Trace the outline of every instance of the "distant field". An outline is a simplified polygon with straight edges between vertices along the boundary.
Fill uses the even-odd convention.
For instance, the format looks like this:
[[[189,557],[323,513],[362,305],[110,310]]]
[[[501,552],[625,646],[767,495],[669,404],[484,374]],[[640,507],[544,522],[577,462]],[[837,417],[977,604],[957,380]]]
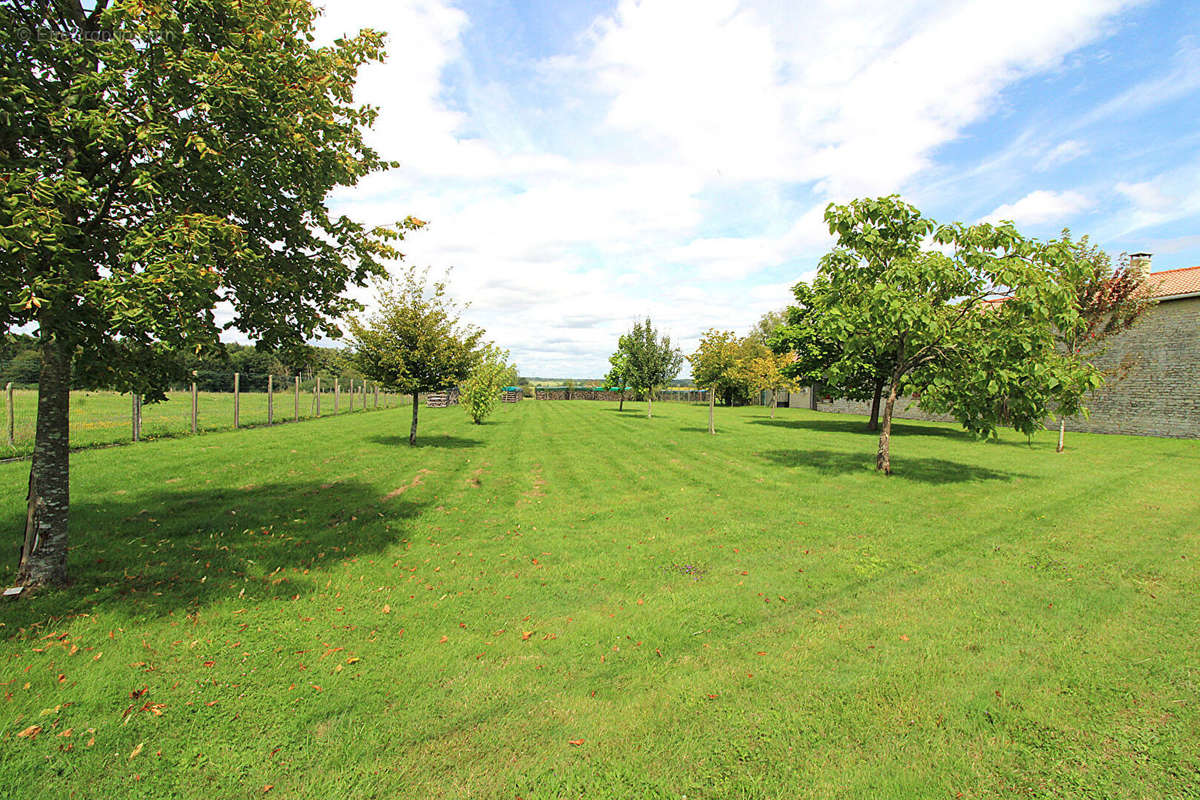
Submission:
[[[978,444],[949,425],[898,422],[890,480],[872,472],[875,441],[860,418],[789,409],[717,408],[718,436],[706,435],[706,407],[663,402],[647,420],[641,403],[522,401],[475,427],[460,408],[422,410],[421,447],[407,447],[408,414],[396,411],[85,451],[73,456],[72,587],[0,605],[0,782],[9,798],[220,798],[638,798],[1187,798],[1200,788],[1200,492],[1200,442],[1070,434],[1066,453],[1055,455],[1053,434]],[[27,463],[0,464],[0,524],[14,547],[22,524]]]
[[[132,401],[130,395],[103,391],[71,392],[70,421],[72,447],[81,448],[131,441]],[[167,402],[142,405],[142,438],[148,439],[189,434],[191,430],[190,392],[169,392]],[[37,392],[33,390],[14,390],[16,447],[7,447],[7,427],[0,434],[0,457],[28,455],[33,449],[36,419]],[[198,431],[213,431],[233,428],[233,393],[199,392],[198,397]],[[268,418],[268,396],[266,392],[241,392],[239,415],[241,426],[265,425]],[[294,419],[295,405],[291,387],[286,391],[275,391],[275,421],[280,422]],[[313,393],[301,391],[299,413],[301,419],[313,418],[316,412]],[[334,410],[333,393],[322,392],[321,416],[333,415]],[[339,406],[342,413],[349,412],[349,396],[343,392]],[[380,394],[380,404],[401,402],[396,398]],[[373,394],[367,394],[367,407],[373,409]],[[361,397],[355,397],[355,411],[361,411]]]

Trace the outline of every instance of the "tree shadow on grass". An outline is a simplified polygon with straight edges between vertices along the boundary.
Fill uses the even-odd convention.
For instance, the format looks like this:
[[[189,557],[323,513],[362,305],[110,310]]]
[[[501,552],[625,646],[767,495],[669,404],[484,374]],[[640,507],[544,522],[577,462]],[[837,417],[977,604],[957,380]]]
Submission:
[[[198,489],[164,487],[72,503],[69,569],[72,582],[65,590],[43,591],[5,607],[4,618],[10,635],[25,626],[88,612],[96,607],[119,610],[136,619],[194,610],[220,600],[287,600],[318,590],[306,570],[317,571],[343,561],[373,556],[406,539],[410,521],[420,513],[421,505],[398,496],[387,498],[378,488],[354,481],[282,483]],[[0,519],[7,530],[18,529],[24,519],[13,516]]]
[[[935,484],[942,484],[989,480],[1008,481],[1031,476],[1025,474],[996,470],[937,458],[915,457],[899,457],[892,460],[892,478]],[[859,473],[871,473],[875,471],[874,453],[853,453],[825,450],[774,450],[760,453],[764,458],[781,466],[805,468],[824,475],[841,475]]]
[[[855,434],[877,438],[880,432],[868,430],[865,419],[773,419],[751,419],[750,424],[810,431]],[[937,437],[973,442],[978,440],[964,430],[947,427],[945,423],[911,424],[894,420],[892,426],[892,435],[904,437],[914,436]],[[996,440],[992,439],[988,443],[1026,446],[1026,442]]]
[[[422,435],[418,433],[415,447],[433,447],[449,449],[470,448],[482,446],[483,442],[478,440],[447,435]],[[387,446],[409,446],[409,440],[407,435],[374,435],[366,438],[371,442]]]

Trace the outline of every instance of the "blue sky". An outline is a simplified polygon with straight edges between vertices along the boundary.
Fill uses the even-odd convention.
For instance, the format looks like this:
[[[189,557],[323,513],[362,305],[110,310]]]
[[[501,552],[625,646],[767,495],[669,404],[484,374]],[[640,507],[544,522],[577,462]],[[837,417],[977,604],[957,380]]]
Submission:
[[[405,243],[407,261],[451,271],[452,288],[497,343],[510,349],[524,375],[600,376],[619,333],[647,313],[688,350],[706,327],[745,331],[762,313],[788,304],[790,284],[810,276],[831,242],[819,219],[826,202],[897,192],[940,221],[1012,218],[1027,234],[1050,238],[1066,225],[1114,252],[1150,250],[1157,270],[1200,264],[1200,3],[1109,0],[1037,0],[942,2],[739,0],[619,0],[615,2],[398,0],[330,3],[320,29],[326,38],[368,26],[389,32],[389,60],[363,73],[358,97],[382,109],[372,144],[403,166],[336,195],[334,206],[372,223],[414,214],[432,223]]]

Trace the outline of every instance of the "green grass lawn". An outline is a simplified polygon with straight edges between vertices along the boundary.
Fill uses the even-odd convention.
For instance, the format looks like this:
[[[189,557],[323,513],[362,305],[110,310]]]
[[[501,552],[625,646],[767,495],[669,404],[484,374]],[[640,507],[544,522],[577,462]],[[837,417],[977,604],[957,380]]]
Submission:
[[[109,391],[79,391],[71,392],[69,410],[72,448],[84,448],[131,442],[132,401],[130,395]],[[142,405],[142,438],[147,439],[188,435],[191,431],[190,392],[169,392],[166,402]],[[14,390],[14,446],[7,445],[7,425],[0,434],[0,458],[26,456],[33,452],[38,396],[36,390]],[[199,392],[197,400],[197,429],[202,432],[232,429],[234,420],[234,398],[232,392]],[[238,420],[242,426],[265,425],[268,420],[268,394],[264,392],[241,392]],[[274,391],[275,422],[292,421],[296,415],[295,397],[290,385]],[[313,392],[309,390],[300,393],[299,419],[309,419],[317,416]],[[344,391],[337,405],[340,414],[361,411],[362,397],[356,393],[352,410],[349,395]],[[326,416],[334,414],[335,402],[332,392],[322,391],[321,414]],[[404,402],[404,398],[380,394],[380,407]],[[368,392],[367,401],[368,410],[374,410],[374,396]]]
[[[396,410],[74,454],[71,590],[0,604],[0,780],[8,796],[415,798],[1197,797],[1200,785],[1200,534],[1200,442],[1069,434],[1067,453],[1055,455],[1052,436],[977,444],[948,425],[898,423],[890,479],[873,474],[874,439],[857,418],[783,409],[774,423],[762,408],[717,409],[719,436],[707,436],[704,407],[661,403],[648,421],[640,404],[529,401],[503,406],[487,425],[471,426],[461,408],[422,411],[422,447],[406,447],[407,411]],[[0,464],[0,520],[15,550],[21,526],[27,463]]]

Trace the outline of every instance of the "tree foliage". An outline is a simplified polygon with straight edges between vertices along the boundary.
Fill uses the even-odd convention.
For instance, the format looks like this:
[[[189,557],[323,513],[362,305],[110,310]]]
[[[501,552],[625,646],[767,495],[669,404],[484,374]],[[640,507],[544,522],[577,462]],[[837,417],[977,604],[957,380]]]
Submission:
[[[683,360],[682,352],[673,346],[668,335],[659,336],[648,317],[643,321],[636,322],[629,332],[621,338],[621,346],[627,362],[627,378],[631,388],[646,392],[647,402],[647,417],[651,417],[653,394],[656,389],[674,379],[682,368]]]
[[[891,418],[898,395],[915,391],[926,410],[954,415],[974,435],[994,435],[998,426],[1006,424],[1028,434],[1041,427],[1064,383],[1097,384],[1096,371],[1056,347],[1055,331],[1076,326],[1078,314],[1070,292],[1055,278],[1057,271],[1072,255],[1062,243],[1045,244],[1022,237],[1011,224],[938,225],[895,196],[828,206],[825,217],[838,245],[821,260],[817,284],[827,328],[841,349],[827,371],[833,385],[843,383],[866,364],[892,359],[877,455],[877,469],[889,473]],[[929,234],[939,250],[923,249],[922,240]]]
[[[734,332],[709,329],[702,336],[697,350],[687,358],[691,366],[693,380],[697,385],[707,389],[709,396],[709,433],[714,435],[715,429],[713,409],[716,395],[723,389],[738,381],[737,369],[739,364],[740,343]]]
[[[1153,303],[1143,272],[1132,268],[1127,257],[1123,255],[1115,267],[1106,251],[1091,243],[1086,235],[1076,241],[1072,239],[1069,229],[1064,229],[1059,240],[1069,253],[1069,257],[1062,260],[1057,271],[1057,278],[1072,294],[1077,314],[1073,325],[1056,330],[1059,346],[1075,357],[1094,366],[1106,350],[1110,338],[1133,327]],[[1087,410],[1083,406],[1084,395],[1094,387],[1091,381],[1068,382],[1060,387],[1058,411],[1060,423],[1057,451],[1063,452],[1065,439],[1065,417]],[[1103,380],[1122,377],[1119,368],[1100,372]]]
[[[477,362],[483,330],[461,322],[462,308],[449,297],[444,279],[429,282],[428,270],[408,267],[396,278],[375,281],[376,310],[368,315],[349,319],[354,362],[364,375],[388,388],[412,396],[413,411],[409,443],[415,446],[420,393],[447,389],[468,378]]]
[[[792,360],[791,354],[768,352],[762,355],[754,356],[740,361],[737,366],[736,375],[755,392],[771,391],[771,414],[774,419],[777,404],[777,393],[782,390],[792,391],[798,388],[798,384],[785,373]]]
[[[461,402],[474,423],[481,424],[495,409],[499,402],[502,389],[513,384],[517,377],[516,367],[508,362],[509,352],[489,343],[480,349],[476,363],[470,374],[461,386]]]
[[[355,307],[343,291],[380,271],[402,233],[419,225],[413,219],[373,229],[327,210],[328,193],[388,166],[362,139],[377,112],[353,102],[353,87],[359,67],[383,57],[383,36],[369,29],[324,48],[312,46],[315,9],[307,0],[186,0],[158,3],[60,1],[0,5],[0,262],[0,327],[34,327],[41,354],[37,443],[31,469],[28,524],[20,578],[33,583],[62,583],[66,576],[68,430],[65,405],[73,368],[78,381],[135,391],[153,400],[181,373],[180,352],[201,353],[218,348],[218,331],[233,326],[269,350],[295,348],[316,335],[338,336],[335,318]],[[230,315],[220,323],[213,311],[222,302]]]

